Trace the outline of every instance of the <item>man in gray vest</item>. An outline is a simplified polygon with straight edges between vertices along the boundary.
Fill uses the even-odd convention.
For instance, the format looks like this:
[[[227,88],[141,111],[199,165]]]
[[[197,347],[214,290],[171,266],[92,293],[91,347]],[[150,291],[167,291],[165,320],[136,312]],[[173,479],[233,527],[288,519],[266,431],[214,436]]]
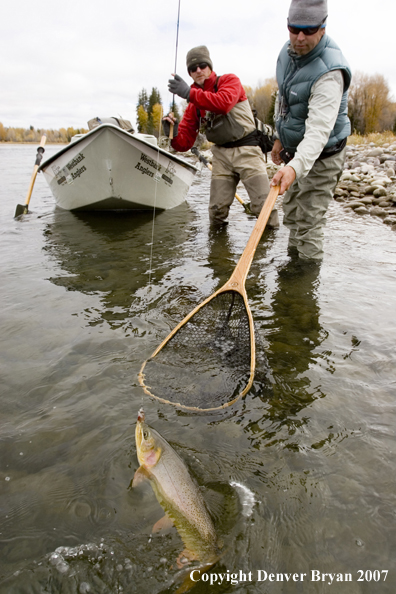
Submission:
[[[283,199],[284,223],[290,230],[288,247],[290,255],[298,255],[301,259],[321,261],[323,254],[323,227],[326,221],[325,215],[344,166],[347,138],[351,131],[347,111],[347,93],[351,80],[350,68],[340,49],[326,33],[327,0],[292,0],[288,17],[289,41],[282,49],[278,57],[276,74],[279,90],[275,113],[277,139],[272,150],[272,161],[278,165],[285,163],[285,167],[280,168],[271,181],[271,185],[281,184],[280,194],[288,190]]]

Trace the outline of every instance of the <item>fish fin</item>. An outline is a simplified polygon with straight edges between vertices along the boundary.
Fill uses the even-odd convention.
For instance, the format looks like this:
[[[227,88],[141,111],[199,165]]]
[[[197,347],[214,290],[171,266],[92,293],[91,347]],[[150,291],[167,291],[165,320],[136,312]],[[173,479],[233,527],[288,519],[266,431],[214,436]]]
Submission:
[[[154,533],[171,528],[174,524],[172,519],[167,515],[165,515],[153,525],[152,532]]]
[[[136,487],[140,484],[150,478],[150,474],[144,467],[140,466],[136,471],[132,482],[132,488]]]
[[[194,560],[199,560],[199,558],[197,554],[187,549],[184,549],[179,555],[176,561],[176,563],[179,569],[180,569],[184,567],[189,563]]]

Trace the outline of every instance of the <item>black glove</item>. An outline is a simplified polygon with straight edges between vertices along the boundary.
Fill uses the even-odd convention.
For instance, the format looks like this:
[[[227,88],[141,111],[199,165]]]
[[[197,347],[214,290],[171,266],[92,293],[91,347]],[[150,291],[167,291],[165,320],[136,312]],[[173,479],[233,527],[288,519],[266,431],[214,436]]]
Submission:
[[[170,127],[171,125],[169,121],[165,119],[163,119],[162,122],[163,129],[165,136],[167,136],[169,138],[170,131]],[[178,131],[178,123],[177,121],[174,125],[173,132],[173,137],[175,137],[177,135]]]
[[[175,74],[174,78],[168,81],[168,88],[171,93],[175,94],[184,99],[189,100],[190,91],[190,87],[179,75]]]

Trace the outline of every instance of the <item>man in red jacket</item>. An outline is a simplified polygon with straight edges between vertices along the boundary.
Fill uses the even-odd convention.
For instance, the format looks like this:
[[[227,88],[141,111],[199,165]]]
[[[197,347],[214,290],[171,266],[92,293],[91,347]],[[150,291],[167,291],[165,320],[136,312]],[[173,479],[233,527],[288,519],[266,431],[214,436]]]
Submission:
[[[225,223],[234,198],[238,181],[242,181],[249,195],[251,211],[258,216],[269,192],[270,187],[264,157],[260,147],[254,117],[240,79],[235,74],[225,74],[218,77],[214,71],[209,52],[206,46],[198,46],[188,52],[186,61],[188,71],[194,82],[190,87],[177,73],[169,82],[169,91],[187,100],[188,104],[180,124],[170,114],[163,119],[164,132],[169,136],[170,124],[174,124],[173,138],[170,145],[177,151],[184,152],[192,148],[200,130],[205,132],[207,139],[214,144],[212,151],[213,156],[209,211],[210,220],[214,223]],[[278,211],[273,210],[268,223],[268,227],[279,227]]]

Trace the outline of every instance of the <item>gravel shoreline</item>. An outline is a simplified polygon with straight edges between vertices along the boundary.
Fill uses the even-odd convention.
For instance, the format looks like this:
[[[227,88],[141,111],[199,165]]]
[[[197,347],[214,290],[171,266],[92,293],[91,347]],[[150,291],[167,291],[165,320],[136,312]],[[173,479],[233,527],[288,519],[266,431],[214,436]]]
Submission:
[[[344,170],[334,192],[334,199],[343,205],[345,209],[353,209],[356,214],[377,217],[396,231],[396,142],[389,144],[385,143],[379,148],[375,143],[361,144],[348,144]],[[280,168],[273,164],[269,156],[267,166],[269,178]]]
[[[347,149],[344,170],[334,192],[334,199],[343,205],[345,209],[352,209],[358,215],[362,216],[367,215],[379,218],[386,224],[396,231],[396,142],[385,143],[380,146],[373,142],[361,144],[348,144]],[[272,162],[269,152],[268,156],[267,170],[270,180],[279,168]],[[210,150],[200,151],[211,163],[213,155]]]
[[[372,143],[365,145],[355,145],[351,144],[347,146],[347,155],[343,173],[334,193],[335,201],[342,203],[345,208],[351,208],[359,215],[368,215],[378,217],[386,224],[390,225],[392,229],[396,231],[396,143],[386,144],[379,147]]]

